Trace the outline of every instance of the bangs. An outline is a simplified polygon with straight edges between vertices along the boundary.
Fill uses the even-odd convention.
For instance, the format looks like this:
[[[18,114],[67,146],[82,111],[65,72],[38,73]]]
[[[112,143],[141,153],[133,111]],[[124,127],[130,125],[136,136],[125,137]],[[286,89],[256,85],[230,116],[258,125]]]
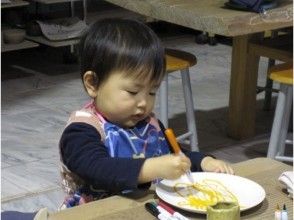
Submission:
[[[146,78],[153,82],[160,82],[163,78],[165,74],[165,56],[160,53],[154,51],[142,50],[134,51],[122,50],[118,55],[117,59],[117,63],[114,65],[114,69],[122,71],[130,77],[134,77],[135,79],[142,78],[142,79]]]

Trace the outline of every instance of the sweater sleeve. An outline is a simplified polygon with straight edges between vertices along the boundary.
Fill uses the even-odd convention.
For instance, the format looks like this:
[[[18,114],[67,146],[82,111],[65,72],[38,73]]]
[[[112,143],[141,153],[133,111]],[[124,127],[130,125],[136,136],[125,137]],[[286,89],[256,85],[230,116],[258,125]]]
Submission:
[[[203,171],[201,167],[201,162],[203,158],[208,156],[200,152],[192,151],[185,150],[182,148],[183,153],[190,159],[192,166],[191,165],[191,170],[192,172]],[[158,119],[160,127],[164,134],[164,132],[165,128],[161,121],[159,120]],[[169,145],[170,151],[173,152],[172,147],[171,147],[169,142],[166,136],[165,137]]]
[[[134,189],[138,188],[138,178],[140,171],[145,159],[121,158],[111,158],[105,146],[101,140],[101,136],[93,126],[85,123],[72,123],[65,129],[60,140],[60,146],[61,156],[65,165],[67,166],[69,170],[82,178],[88,183],[112,192],[116,192],[128,189]]]

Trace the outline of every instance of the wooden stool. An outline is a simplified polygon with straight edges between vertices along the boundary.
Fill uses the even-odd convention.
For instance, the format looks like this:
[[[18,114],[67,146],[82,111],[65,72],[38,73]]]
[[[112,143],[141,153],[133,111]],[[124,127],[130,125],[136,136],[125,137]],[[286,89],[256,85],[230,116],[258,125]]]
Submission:
[[[284,156],[284,152],[288,130],[290,115],[292,104],[293,90],[292,92],[293,86],[293,67],[292,63],[286,63],[277,65],[270,68],[270,77],[272,80],[280,83],[280,89],[278,97],[272,129],[271,134],[267,157],[279,160],[286,161],[293,161],[293,157],[288,157]]]
[[[166,61],[166,71],[168,73],[180,70],[181,74],[182,84],[184,94],[185,106],[186,108],[187,132],[177,137],[178,142],[182,142],[188,139],[192,151],[199,151],[198,146],[198,139],[197,134],[196,123],[194,113],[194,107],[191,87],[189,71],[189,68],[197,63],[197,60],[195,56],[189,53],[182,51],[170,49],[166,49],[165,53]],[[167,73],[160,86],[160,119],[166,128],[168,127],[168,75]]]

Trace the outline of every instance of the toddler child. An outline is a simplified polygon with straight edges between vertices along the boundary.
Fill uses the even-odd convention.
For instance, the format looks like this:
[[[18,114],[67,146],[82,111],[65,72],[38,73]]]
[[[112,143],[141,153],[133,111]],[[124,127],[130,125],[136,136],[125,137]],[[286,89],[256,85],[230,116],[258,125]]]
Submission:
[[[91,98],[91,102],[78,111],[72,113],[60,140],[60,146],[62,182],[68,194],[63,206],[70,207],[130,190],[149,188],[151,181],[162,178],[171,179],[178,178],[187,171],[207,171],[233,173],[232,168],[224,162],[198,152],[186,152],[186,156],[173,154],[163,132],[165,128],[152,112],[154,105],[156,93],[165,74],[165,62],[164,49],[155,33],[146,25],[137,21],[117,18],[101,20],[95,23],[87,30],[80,43],[81,78],[86,91]]]

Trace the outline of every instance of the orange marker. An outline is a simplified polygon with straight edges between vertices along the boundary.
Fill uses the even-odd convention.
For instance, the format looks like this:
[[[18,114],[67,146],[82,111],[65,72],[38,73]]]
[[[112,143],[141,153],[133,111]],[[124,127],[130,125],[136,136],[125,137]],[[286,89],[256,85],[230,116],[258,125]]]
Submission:
[[[166,135],[169,142],[174,151],[175,154],[180,154],[181,152],[180,146],[179,145],[174,134],[173,130],[169,128],[168,127],[165,131],[165,135]]]
[[[177,141],[174,133],[172,129],[171,128],[167,128],[165,131],[165,134],[170,144],[173,149],[175,154],[183,154]],[[194,183],[193,177],[192,176],[191,171],[187,171],[186,174],[189,180],[193,183]]]

